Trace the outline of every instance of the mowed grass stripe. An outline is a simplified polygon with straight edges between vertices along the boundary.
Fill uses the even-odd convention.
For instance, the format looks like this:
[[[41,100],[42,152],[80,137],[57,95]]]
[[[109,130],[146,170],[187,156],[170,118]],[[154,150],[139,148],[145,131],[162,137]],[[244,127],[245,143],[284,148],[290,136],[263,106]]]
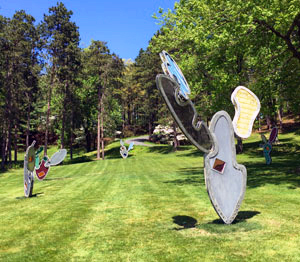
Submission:
[[[39,182],[45,184],[49,183],[53,185],[48,189],[49,186],[42,187],[39,189],[45,189],[43,195],[33,198],[20,200],[26,205],[22,208],[17,209],[21,218],[22,224],[18,225],[24,230],[20,230],[11,220],[6,223],[7,234],[12,234],[12,229],[16,233],[16,237],[26,236],[23,241],[19,241],[19,247],[26,246],[29,253],[29,257],[39,257],[46,254],[49,255],[49,241],[51,244],[51,249],[57,245],[54,254],[60,249],[61,245],[59,240],[63,239],[66,240],[68,235],[72,235],[78,226],[85,221],[81,221],[85,214],[89,212],[91,203],[87,202],[85,192],[91,192],[96,191],[97,183],[95,183],[96,177],[91,175],[90,177],[85,174],[84,166],[80,165],[74,165],[72,169],[74,173],[81,172],[82,175],[73,180],[53,180]],[[91,173],[93,173],[95,169],[99,170],[104,169],[107,165],[104,161],[102,165],[94,161],[94,164],[86,164],[92,166]],[[2,248],[11,246],[12,243],[5,242],[0,244]],[[67,174],[62,168],[62,173],[57,169],[56,178],[63,174]],[[37,246],[40,247],[40,253],[35,251]],[[77,202],[83,200],[85,201],[83,205]],[[105,184],[99,183],[100,187],[105,187]],[[52,186],[59,183],[61,186]],[[79,219],[81,223],[76,223]],[[28,242],[28,238],[33,238]],[[40,190],[37,188],[35,192]]]

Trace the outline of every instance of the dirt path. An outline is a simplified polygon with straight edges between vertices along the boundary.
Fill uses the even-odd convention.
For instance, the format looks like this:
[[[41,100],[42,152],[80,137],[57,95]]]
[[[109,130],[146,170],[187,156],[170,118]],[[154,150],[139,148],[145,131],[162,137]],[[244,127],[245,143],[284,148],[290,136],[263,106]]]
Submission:
[[[148,135],[145,136],[143,136],[135,138],[125,140],[126,145],[127,144],[131,144],[129,143],[134,142],[134,145],[145,146],[149,147],[154,146],[150,144],[146,144],[143,142],[148,141],[149,137]]]

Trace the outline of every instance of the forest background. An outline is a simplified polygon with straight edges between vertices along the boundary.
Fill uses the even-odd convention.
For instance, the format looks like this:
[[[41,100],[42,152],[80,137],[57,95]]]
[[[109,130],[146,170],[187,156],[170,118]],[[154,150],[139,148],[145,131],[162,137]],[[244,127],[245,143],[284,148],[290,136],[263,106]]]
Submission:
[[[72,12],[61,2],[50,8],[41,23],[36,24],[34,17],[22,10],[16,12],[12,18],[0,16],[0,138],[1,170],[10,167],[18,158],[18,152],[23,152],[33,140],[45,147],[45,155],[49,144],[57,144],[67,149],[72,159],[74,149],[97,150],[97,158],[104,158],[104,146],[116,136],[116,131],[120,131],[122,138],[142,134],[151,134],[157,124],[174,125],[156,87],[155,78],[157,74],[162,73],[159,54],[163,49],[170,53],[177,62],[192,89],[191,98],[203,120],[208,122],[214,113],[220,110],[225,110],[233,116],[234,109],[230,100],[230,94],[239,84],[249,88],[259,97],[262,107],[255,128],[259,129],[263,122],[269,127],[277,125],[282,129],[282,117],[290,114],[297,120],[300,114],[300,86],[299,82],[300,64],[300,2],[295,0],[287,1],[258,1],[182,0],[174,4],[174,9],[166,11],[161,9],[152,17],[162,26],[149,41],[149,45],[145,50],[141,49],[135,61],[123,60],[116,54],[110,50],[106,42],[95,40],[86,48],[79,48],[80,37],[78,27],[72,20]]]

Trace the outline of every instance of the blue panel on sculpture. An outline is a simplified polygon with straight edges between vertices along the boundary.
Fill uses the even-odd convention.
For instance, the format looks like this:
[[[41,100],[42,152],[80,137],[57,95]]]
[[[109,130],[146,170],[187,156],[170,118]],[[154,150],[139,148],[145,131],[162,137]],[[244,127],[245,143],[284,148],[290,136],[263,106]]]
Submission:
[[[245,166],[236,163],[236,157],[234,135],[234,131],[231,119],[227,112],[221,111],[216,113],[213,117],[209,128],[215,141],[214,145],[215,145],[214,149],[209,153],[205,155],[205,178],[207,190],[212,204],[214,208],[220,217],[226,224],[230,224],[235,219],[244,196],[246,188],[247,172]]]
[[[191,92],[187,82],[182,72],[178,66],[175,61],[166,51],[162,51],[162,53],[160,53],[161,60],[163,61],[162,67],[165,74],[167,73],[167,74],[179,84],[180,88],[180,92],[182,96],[186,99],[189,99],[189,96]]]
[[[133,149],[134,143],[135,142],[131,142],[128,148],[128,152]]]

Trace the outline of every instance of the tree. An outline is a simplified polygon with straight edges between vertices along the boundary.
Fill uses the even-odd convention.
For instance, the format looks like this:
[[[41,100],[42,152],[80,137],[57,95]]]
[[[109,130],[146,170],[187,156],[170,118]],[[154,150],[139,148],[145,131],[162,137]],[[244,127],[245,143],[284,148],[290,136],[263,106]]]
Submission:
[[[113,101],[113,89],[118,87],[116,86],[120,84],[119,78],[123,69],[123,62],[115,54],[111,54],[105,42],[99,41],[92,41],[91,45],[84,51],[84,79],[85,79],[84,84],[90,94],[89,97],[90,102],[97,97],[97,159],[100,159],[100,148],[101,146],[102,159],[104,159],[104,121],[106,112],[105,111],[105,104],[110,105],[108,108],[116,108],[112,105],[116,105]],[[94,110],[85,110],[90,115]],[[86,126],[87,132],[85,133],[89,134],[88,128]]]
[[[1,39],[1,48],[2,52],[1,67],[3,73],[2,84],[6,87],[3,89],[4,107],[4,117],[2,143],[2,169],[8,158],[10,164],[12,159],[11,153],[13,144],[15,155],[14,160],[17,161],[17,157],[19,138],[21,131],[22,123],[27,123],[25,128],[26,132],[26,142],[28,143],[29,137],[31,105],[35,98],[34,94],[37,87],[37,80],[39,69],[37,57],[38,53],[37,47],[38,45],[38,34],[34,23],[35,19],[22,10],[16,12],[12,19],[1,19],[2,34]],[[14,137],[11,135],[14,129]]]
[[[230,102],[230,93],[238,85],[245,85],[249,87],[260,97],[262,104],[262,111],[269,115],[275,115],[279,108],[288,102],[288,97],[283,97],[279,94],[288,94],[286,83],[283,76],[287,74],[296,82],[298,82],[297,76],[288,74],[288,64],[293,64],[299,70],[299,51],[300,1],[265,1],[261,2],[253,1],[223,1],[219,0],[207,1],[183,0],[175,4],[174,11],[163,12],[163,10],[159,10],[159,16],[154,15],[161,23],[162,27],[159,33],[153,37],[150,46],[152,51],[158,51],[165,49],[173,55],[186,77],[192,88],[192,98],[196,100],[197,109],[205,116],[209,118],[216,110],[225,109],[233,114],[233,108]]]
[[[80,69],[80,60],[79,37],[78,28],[75,23],[70,21],[73,12],[67,10],[63,3],[59,2],[56,6],[49,8],[49,15],[44,15],[44,20],[40,27],[44,40],[44,47],[50,56],[51,66],[51,85],[49,88],[47,119],[45,137],[45,155],[47,152],[48,128],[49,124],[50,108],[53,87],[55,79],[57,79],[56,88],[56,93],[57,95],[59,108],[61,112],[61,147],[65,148],[65,133],[68,117],[70,120],[70,124],[69,129],[71,133],[70,153],[72,158],[73,133],[74,125],[74,112],[72,102],[76,100],[73,98],[75,85],[77,74]]]
[[[161,105],[160,96],[155,83],[156,75],[162,72],[161,65],[161,61],[158,53],[152,53],[149,49],[145,50],[141,49],[136,61],[135,65],[136,69],[135,80],[142,88],[143,92],[140,98],[140,111],[143,112],[143,116],[144,120],[147,124],[148,134],[151,135],[154,129],[154,124],[157,120],[158,115],[158,111]]]

